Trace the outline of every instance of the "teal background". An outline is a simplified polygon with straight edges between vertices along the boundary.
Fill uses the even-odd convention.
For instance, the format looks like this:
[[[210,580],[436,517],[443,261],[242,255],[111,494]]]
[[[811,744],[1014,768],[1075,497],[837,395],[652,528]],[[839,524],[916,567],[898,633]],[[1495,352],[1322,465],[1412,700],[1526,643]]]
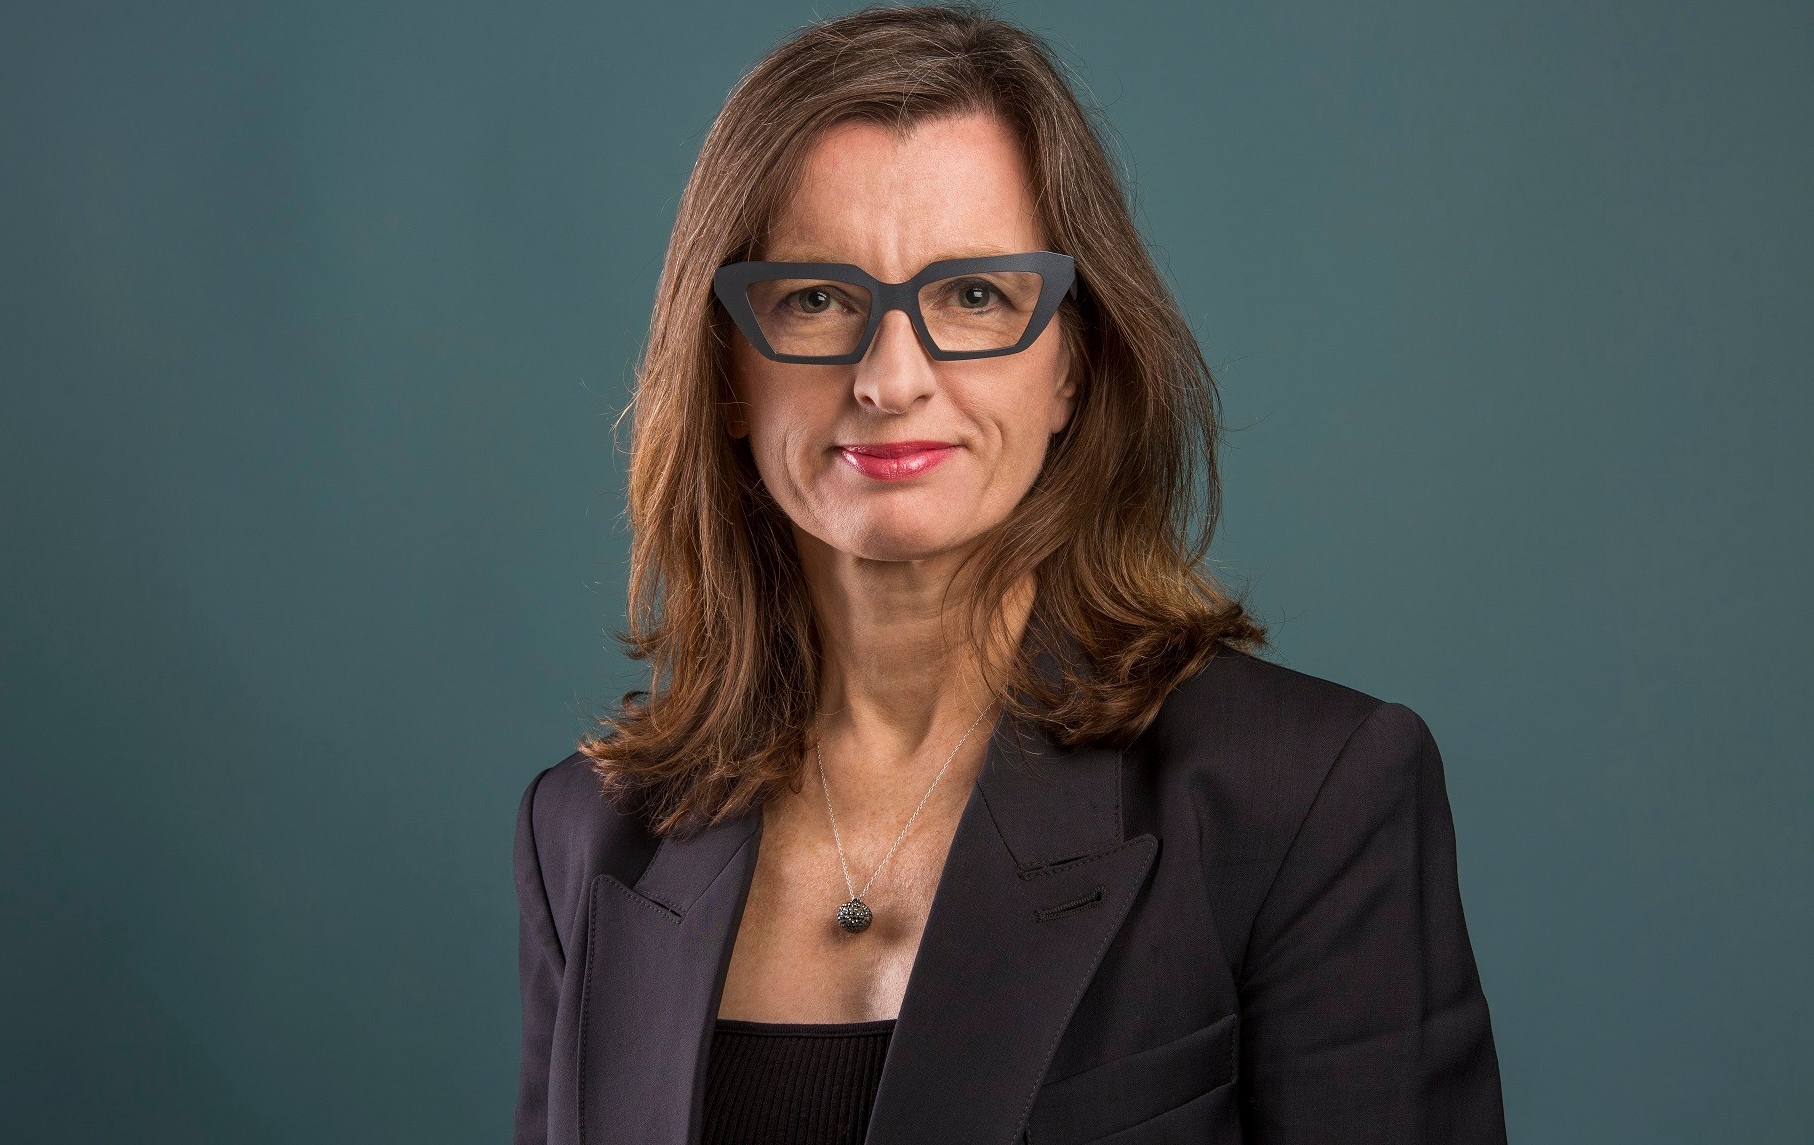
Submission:
[[[786,31],[840,3],[420,4],[8,4],[0,14],[0,1058],[0,1137],[10,1142],[486,1142],[507,1136],[518,1052],[511,824],[521,789],[634,677],[606,635],[622,614],[621,460],[611,443],[678,193],[706,126],[737,74]],[[1147,233],[1221,374],[1231,425],[1221,571],[1248,586],[1286,664],[1413,705],[1434,727],[1448,766],[1467,911],[1495,1023],[1513,1140],[1550,1143],[1807,1142],[1814,1129],[1810,556],[1814,10],[1804,3],[1099,3],[1010,5],[1080,64],[1127,152]]]

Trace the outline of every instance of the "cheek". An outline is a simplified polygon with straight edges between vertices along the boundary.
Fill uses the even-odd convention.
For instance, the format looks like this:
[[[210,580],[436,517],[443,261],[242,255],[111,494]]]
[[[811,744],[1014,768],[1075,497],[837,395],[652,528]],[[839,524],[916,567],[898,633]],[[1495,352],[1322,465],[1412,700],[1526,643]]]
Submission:
[[[1011,376],[999,378],[991,396],[1002,437],[1003,461],[1006,467],[1030,478],[1039,469],[1055,426],[1062,417],[1063,404],[1056,396],[1063,374],[1061,352],[1056,348],[1037,345],[1027,352],[1029,356]]]
[[[785,367],[762,357],[739,339],[732,356],[730,385],[741,407],[739,413],[749,430],[751,447],[759,459],[763,457],[766,444],[773,439],[775,426],[785,424],[791,419],[785,403],[789,389],[775,373]]]
[[[732,353],[730,388],[741,406],[739,413],[748,433],[748,443],[763,479],[777,495],[785,496],[785,490],[799,478],[787,477],[792,465],[788,451],[822,433],[837,418],[836,395],[810,377],[801,377],[799,371],[815,368],[771,362],[746,345],[739,345]]]

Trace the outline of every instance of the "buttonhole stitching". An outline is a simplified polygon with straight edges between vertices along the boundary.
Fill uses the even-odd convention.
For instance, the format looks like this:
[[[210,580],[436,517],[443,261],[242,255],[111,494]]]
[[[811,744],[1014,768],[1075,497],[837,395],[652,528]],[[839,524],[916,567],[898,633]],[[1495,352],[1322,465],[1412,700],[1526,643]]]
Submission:
[[[1039,921],[1049,921],[1068,916],[1101,904],[1106,898],[1104,887],[1098,886],[1089,894],[1079,899],[1038,910],[1035,915]]]

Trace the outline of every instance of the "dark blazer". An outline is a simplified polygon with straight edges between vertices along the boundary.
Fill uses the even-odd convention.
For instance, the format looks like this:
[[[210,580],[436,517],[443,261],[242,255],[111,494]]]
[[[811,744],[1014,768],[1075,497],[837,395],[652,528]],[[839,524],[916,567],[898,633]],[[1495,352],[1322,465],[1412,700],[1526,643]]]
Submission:
[[[1125,751],[1057,748],[1008,720],[998,726],[952,842],[886,1059],[867,1139],[873,1145],[1255,1143],[1497,1143],[1505,1141],[1496,1051],[1459,900],[1451,820],[1439,753],[1426,725],[1411,709],[1229,650],[1170,694],[1152,727]],[[698,1143],[710,1033],[762,832],[759,810],[680,840],[655,841],[639,823],[603,804],[587,758],[576,755],[537,776],[522,800],[516,846],[524,1033],[516,1142]]]

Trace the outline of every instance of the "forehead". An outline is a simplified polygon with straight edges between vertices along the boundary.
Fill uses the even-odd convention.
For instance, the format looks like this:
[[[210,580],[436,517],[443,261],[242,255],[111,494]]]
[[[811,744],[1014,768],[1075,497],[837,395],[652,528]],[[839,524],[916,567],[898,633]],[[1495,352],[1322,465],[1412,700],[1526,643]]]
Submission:
[[[825,261],[854,263],[882,279],[900,281],[938,259],[1038,250],[1045,244],[1022,150],[1011,129],[992,113],[979,112],[924,121],[905,134],[882,125],[858,121],[827,128],[808,148],[797,183],[776,216],[763,257],[775,261]]]

